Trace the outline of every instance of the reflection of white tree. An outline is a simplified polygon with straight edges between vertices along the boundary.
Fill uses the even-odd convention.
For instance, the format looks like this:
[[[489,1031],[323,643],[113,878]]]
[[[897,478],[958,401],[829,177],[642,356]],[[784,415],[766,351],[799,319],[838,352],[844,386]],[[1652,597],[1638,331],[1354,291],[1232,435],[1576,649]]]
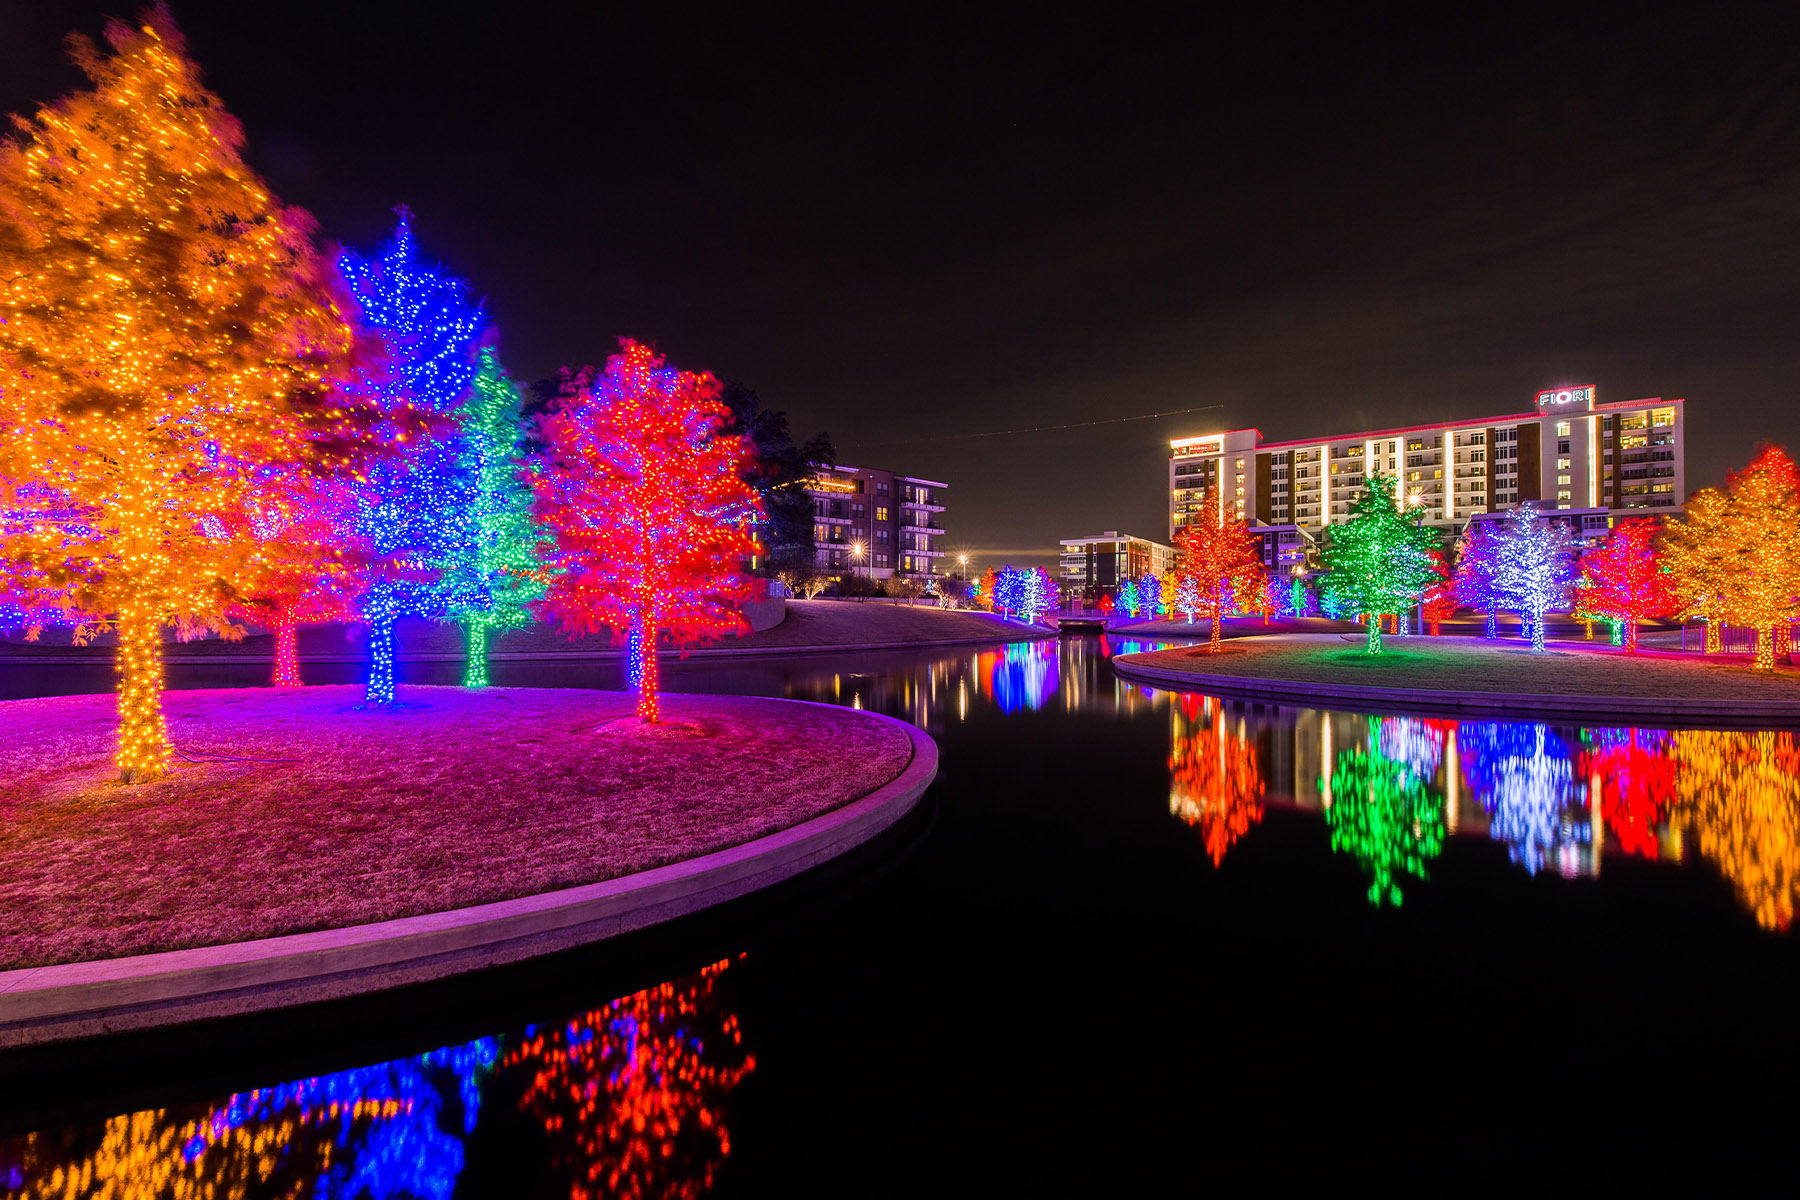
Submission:
[[[1011,713],[1022,709],[1039,710],[1056,692],[1059,682],[1058,647],[1052,640],[1009,644],[996,658],[991,681],[991,693],[1002,712]]]
[[[1383,757],[1404,765],[1420,782],[1429,783],[1436,778],[1444,751],[1445,731],[1443,724],[1412,718],[1381,718],[1373,720],[1379,752]]]
[[[1572,823],[1565,828],[1562,811],[1577,800],[1569,747],[1543,723],[1483,722],[1462,724],[1457,735],[1466,781],[1490,817],[1490,836],[1506,844],[1511,858],[1535,874],[1562,846],[1580,844]]]

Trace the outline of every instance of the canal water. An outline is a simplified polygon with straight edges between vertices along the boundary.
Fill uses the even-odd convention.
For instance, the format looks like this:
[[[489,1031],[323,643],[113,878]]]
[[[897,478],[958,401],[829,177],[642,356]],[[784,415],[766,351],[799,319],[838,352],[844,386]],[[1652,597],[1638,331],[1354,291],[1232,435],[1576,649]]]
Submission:
[[[106,1044],[43,1059],[50,1071],[0,1097],[0,1195],[259,1196],[333,1197],[1062,1194],[1132,1195],[1324,1179],[1343,1185],[1484,1189],[1497,1181],[1727,1182],[1789,1167],[1800,1044],[1793,1017],[1800,961],[1790,929],[1800,878],[1800,749],[1790,733],[1425,719],[1267,705],[1138,688],[1113,677],[1112,655],[1169,644],[1093,636],[1064,642],[669,666],[668,689],[782,696],[867,708],[918,723],[941,744],[941,775],[920,818],[842,876],[618,961],[607,947],[306,1022],[277,1017],[236,1024],[222,1043]],[[492,673],[498,686],[620,687],[615,666],[503,662]],[[5,667],[0,682],[8,696],[109,689],[110,669]],[[176,665],[171,687],[250,686],[262,667]],[[419,664],[402,682],[456,683],[455,665]],[[352,682],[356,667],[315,665],[312,682]]]

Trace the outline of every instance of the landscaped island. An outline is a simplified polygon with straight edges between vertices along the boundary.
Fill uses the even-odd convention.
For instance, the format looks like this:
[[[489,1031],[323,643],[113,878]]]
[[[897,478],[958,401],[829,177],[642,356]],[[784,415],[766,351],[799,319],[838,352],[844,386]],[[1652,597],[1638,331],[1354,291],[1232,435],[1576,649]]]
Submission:
[[[165,702],[178,768],[166,778],[130,787],[115,782],[113,696],[92,695],[0,703],[0,943],[0,969],[106,958],[361,924],[529,895],[624,876],[744,843],[832,811],[896,779],[912,760],[912,742],[897,724],[865,713],[761,698],[669,695],[659,724],[639,723],[629,694],[573,690],[402,688],[392,709],[359,709],[361,687],[168,692]]]
[[[1585,642],[1549,643],[1547,652],[1533,652],[1528,644],[1475,637],[1423,636],[1390,639],[1382,656],[1367,655],[1357,634],[1282,634],[1232,640],[1221,653],[1182,648],[1116,656],[1114,669],[1127,680],[1187,691],[1219,690],[1328,707],[1353,699],[1362,704],[1426,705],[1446,712],[1508,704],[1522,715],[1563,710],[1570,702],[1582,702],[1592,712],[1707,714],[1725,719],[1737,712],[1762,724],[1800,721],[1800,671],[1784,667],[1771,673],[1754,671],[1745,657],[1635,653]]]

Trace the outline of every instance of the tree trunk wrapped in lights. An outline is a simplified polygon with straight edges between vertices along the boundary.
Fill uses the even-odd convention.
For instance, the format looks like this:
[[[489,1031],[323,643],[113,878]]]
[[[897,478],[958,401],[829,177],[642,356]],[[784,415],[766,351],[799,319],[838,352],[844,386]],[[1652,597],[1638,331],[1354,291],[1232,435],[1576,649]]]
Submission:
[[[260,588],[258,535],[229,527],[271,469],[309,473],[352,468],[398,429],[346,387],[363,347],[345,315],[355,309],[312,241],[312,218],[280,204],[242,161],[242,130],[200,78],[166,12],[155,8],[139,25],[109,24],[109,52],[77,39],[74,55],[93,85],[39,111],[0,152],[0,478],[42,502],[0,519],[0,557],[18,572],[53,580],[61,607],[91,631],[113,623],[120,634],[121,777],[132,782],[166,771],[170,752],[160,713],[161,630],[240,632],[229,614]]]
[[[759,496],[744,477],[753,464],[747,440],[720,432],[728,412],[718,400],[719,384],[711,375],[676,370],[648,347],[627,339],[601,372],[590,367],[566,376],[560,399],[539,424],[543,450],[532,475],[536,518],[553,536],[547,591],[537,607],[575,634],[607,630],[629,647],[640,719],[658,721],[656,652],[664,638],[679,646],[747,628],[736,605],[751,594],[743,564],[758,548],[749,531],[759,514]]]
[[[1336,611],[1368,613],[1366,651],[1371,656],[1382,653],[1382,619],[1412,605],[1437,579],[1433,556],[1440,548],[1438,532],[1421,524],[1425,509],[1416,506],[1402,512],[1397,506],[1392,478],[1372,472],[1346,523],[1331,528],[1331,539],[1323,554],[1326,571],[1321,587]]]
[[[1568,605],[1575,574],[1573,535],[1562,521],[1550,519],[1530,505],[1523,505],[1510,513],[1492,541],[1494,558],[1493,577],[1499,600],[1526,622],[1534,651],[1545,650],[1544,613]]]
[[[1708,653],[1716,651],[1719,622],[1748,626],[1756,632],[1754,668],[1766,671],[1774,670],[1776,629],[1793,619],[1800,590],[1800,477],[1793,462],[1780,447],[1765,446],[1746,469],[1730,474],[1725,492],[1706,488],[1692,496],[1684,512],[1671,519],[1662,531],[1662,556],[1679,594],[1686,599],[1688,613],[1706,616]]]
[[[1221,627],[1227,601],[1237,596],[1258,595],[1266,589],[1266,578],[1254,539],[1243,520],[1227,516],[1216,488],[1207,488],[1190,522],[1177,532],[1177,604],[1182,607],[1190,624],[1197,612],[1210,618],[1209,651],[1217,653],[1221,646]]]
[[[478,491],[483,452],[471,450],[455,416],[480,368],[476,354],[487,322],[479,304],[469,300],[465,282],[419,254],[408,210],[401,209],[395,234],[377,255],[365,256],[345,250],[338,265],[359,301],[361,327],[387,343],[390,370],[364,384],[389,409],[422,413],[432,426],[397,454],[375,462],[358,494],[351,529],[364,553],[355,606],[371,633],[371,663],[365,702],[376,707],[394,702],[392,623],[403,616],[441,619],[492,608],[490,583],[477,550],[482,509]]]
[[[1638,648],[1638,626],[1644,620],[1666,616],[1681,605],[1672,577],[1660,567],[1654,543],[1656,522],[1640,519],[1621,521],[1605,539],[1582,555],[1581,566],[1585,577],[1581,591],[1583,612],[1607,619],[1616,630],[1623,625],[1625,652],[1634,654]]]

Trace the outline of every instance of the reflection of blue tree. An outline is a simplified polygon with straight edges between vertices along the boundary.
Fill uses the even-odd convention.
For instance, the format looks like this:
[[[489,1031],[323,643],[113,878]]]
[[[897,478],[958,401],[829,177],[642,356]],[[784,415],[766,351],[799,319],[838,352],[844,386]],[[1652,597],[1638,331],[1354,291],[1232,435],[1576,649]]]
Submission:
[[[1038,710],[1057,693],[1059,682],[1059,653],[1057,644],[1051,640],[1008,644],[996,665],[993,677],[993,696],[1002,713],[1012,713],[1024,708]]]
[[[273,1124],[292,1114],[317,1128],[331,1129],[337,1150],[330,1168],[318,1181],[317,1193],[333,1197],[418,1197],[424,1200],[448,1200],[464,1163],[462,1139],[473,1131],[479,1111],[479,1082],[500,1057],[498,1040],[488,1037],[463,1045],[439,1049],[421,1056],[343,1071],[234,1095],[200,1121],[184,1155],[193,1164],[230,1133],[246,1126]],[[445,1083],[454,1086],[460,1112],[459,1129],[445,1129]]]
[[[1356,746],[1337,755],[1329,781],[1331,801],[1325,812],[1333,850],[1354,855],[1372,877],[1367,896],[1373,905],[1402,903],[1401,878],[1409,875],[1422,881],[1428,879],[1428,863],[1442,852],[1447,834],[1442,796],[1431,785],[1431,776],[1381,753],[1387,720],[1370,718],[1369,751]]]
[[[1457,735],[1465,779],[1490,818],[1490,836],[1506,844],[1511,858],[1535,874],[1560,846],[1587,843],[1587,821],[1563,823],[1563,810],[1578,801],[1569,746],[1543,723],[1478,722],[1462,724]]]

